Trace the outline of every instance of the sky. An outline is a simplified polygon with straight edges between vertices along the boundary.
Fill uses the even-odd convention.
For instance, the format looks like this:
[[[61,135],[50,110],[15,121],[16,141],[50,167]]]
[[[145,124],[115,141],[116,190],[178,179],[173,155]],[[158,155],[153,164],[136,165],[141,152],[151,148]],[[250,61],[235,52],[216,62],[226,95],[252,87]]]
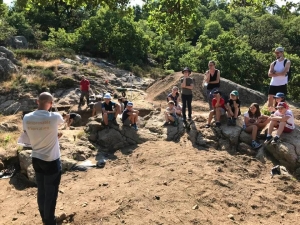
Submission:
[[[143,3],[143,1],[141,0],[131,0],[131,5],[135,5],[139,4],[137,5],[142,5]],[[276,0],[277,4],[280,6],[284,4],[284,1],[282,0]],[[4,0],[4,3],[8,4],[9,6],[10,4],[10,3],[14,0]],[[300,0],[287,0],[290,1],[295,2],[295,3],[299,1]]]

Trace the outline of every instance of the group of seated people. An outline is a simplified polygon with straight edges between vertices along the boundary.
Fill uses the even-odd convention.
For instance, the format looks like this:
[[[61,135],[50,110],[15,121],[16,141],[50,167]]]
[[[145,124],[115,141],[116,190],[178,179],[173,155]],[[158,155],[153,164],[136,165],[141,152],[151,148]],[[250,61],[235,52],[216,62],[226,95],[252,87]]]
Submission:
[[[271,143],[276,144],[279,142],[280,136],[283,132],[287,133],[292,132],[295,127],[293,114],[288,105],[285,101],[285,95],[280,92],[274,96],[275,100],[275,107],[270,107],[269,110],[272,114],[270,116],[264,115],[260,112],[259,104],[255,103],[251,104],[248,111],[244,115],[244,121],[243,130],[248,133],[251,133],[252,137],[252,141],[251,145],[253,149],[258,149],[263,145],[257,141],[257,134],[268,125],[267,134],[265,142],[267,144]],[[204,127],[209,128],[212,120],[213,116],[215,116],[216,126],[219,127],[221,126],[220,119],[221,115],[225,115],[225,111],[227,114],[227,125],[232,126],[230,125],[236,126],[236,121],[238,116],[241,115],[240,108],[241,103],[239,99],[239,93],[235,90],[231,92],[229,98],[229,100],[226,104],[224,99],[221,95],[221,92],[217,90],[213,94],[212,104],[213,108],[209,113],[208,122]],[[276,136],[272,137],[271,135],[274,128],[277,128]]]

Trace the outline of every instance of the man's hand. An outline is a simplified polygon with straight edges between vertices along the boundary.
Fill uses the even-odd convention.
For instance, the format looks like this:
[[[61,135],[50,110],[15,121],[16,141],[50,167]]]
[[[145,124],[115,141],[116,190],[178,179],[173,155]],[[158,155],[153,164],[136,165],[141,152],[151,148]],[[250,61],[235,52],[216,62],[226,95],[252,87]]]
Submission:
[[[61,138],[63,134],[61,133],[63,132],[58,132],[58,139]]]

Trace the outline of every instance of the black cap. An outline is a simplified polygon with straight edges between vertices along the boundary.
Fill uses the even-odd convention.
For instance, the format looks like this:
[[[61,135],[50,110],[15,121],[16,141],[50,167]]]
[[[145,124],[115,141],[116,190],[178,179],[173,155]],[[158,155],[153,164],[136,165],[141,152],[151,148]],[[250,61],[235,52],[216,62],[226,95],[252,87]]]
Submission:
[[[212,93],[214,94],[218,94],[218,92],[221,96],[221,91],[217,90]]]
[[[192,72],[190,68],[189,67],[185,67],[182,71],[183,74],[186,70],[187,71],[190,73]]]

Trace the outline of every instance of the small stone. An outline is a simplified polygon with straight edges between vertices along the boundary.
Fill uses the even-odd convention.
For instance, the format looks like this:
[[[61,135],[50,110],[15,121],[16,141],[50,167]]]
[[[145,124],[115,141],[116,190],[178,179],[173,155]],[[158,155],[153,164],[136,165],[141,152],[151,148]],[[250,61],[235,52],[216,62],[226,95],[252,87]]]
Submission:
[[[67,217],[66,213],[62,212],[64,213],[61,213],[60,215],[56,217],[56,221],[59,222],[60,222],[66,219]]]
[[[108,183],[103,183],[102,186],[108,186]]]
[[[280,216],[283,218],[284,218],[285,214],[283,213],[282,212]]]
[[[170,171],[174,172],[173,171],[175,170],[171,168]]]
[[[217,167],[216,171],[219,172],[223,172],[223,169],[221,167]]]
[[[294,210],[289,209],[288,211],[287,209],[287,213],[294,213]]]
[[[191,174],[193,173],[193,170],[188,170],[188,173]]]
[[[165,182],[164,180],[163,185],[167,186],[168,184],[166,180]]]
[[[82,204],[82,207],[85,207],[89,204],[86,202]]]
[[[16,221],[18,218],[17,217],[13,217],[12,220],[12,221]]]
[[[192,209],[195,210],[199,208],[199,206],[197,204],[193,206]]]
[[[64,191],[63,190],[59,190],[59,194],[60,193],[64,194]]]
[[[157,200],[160,200],[160,196],[155,196],[156,201]]]
[[[234,215],[230,214],[228,216],[229,219],[234,220]]]

